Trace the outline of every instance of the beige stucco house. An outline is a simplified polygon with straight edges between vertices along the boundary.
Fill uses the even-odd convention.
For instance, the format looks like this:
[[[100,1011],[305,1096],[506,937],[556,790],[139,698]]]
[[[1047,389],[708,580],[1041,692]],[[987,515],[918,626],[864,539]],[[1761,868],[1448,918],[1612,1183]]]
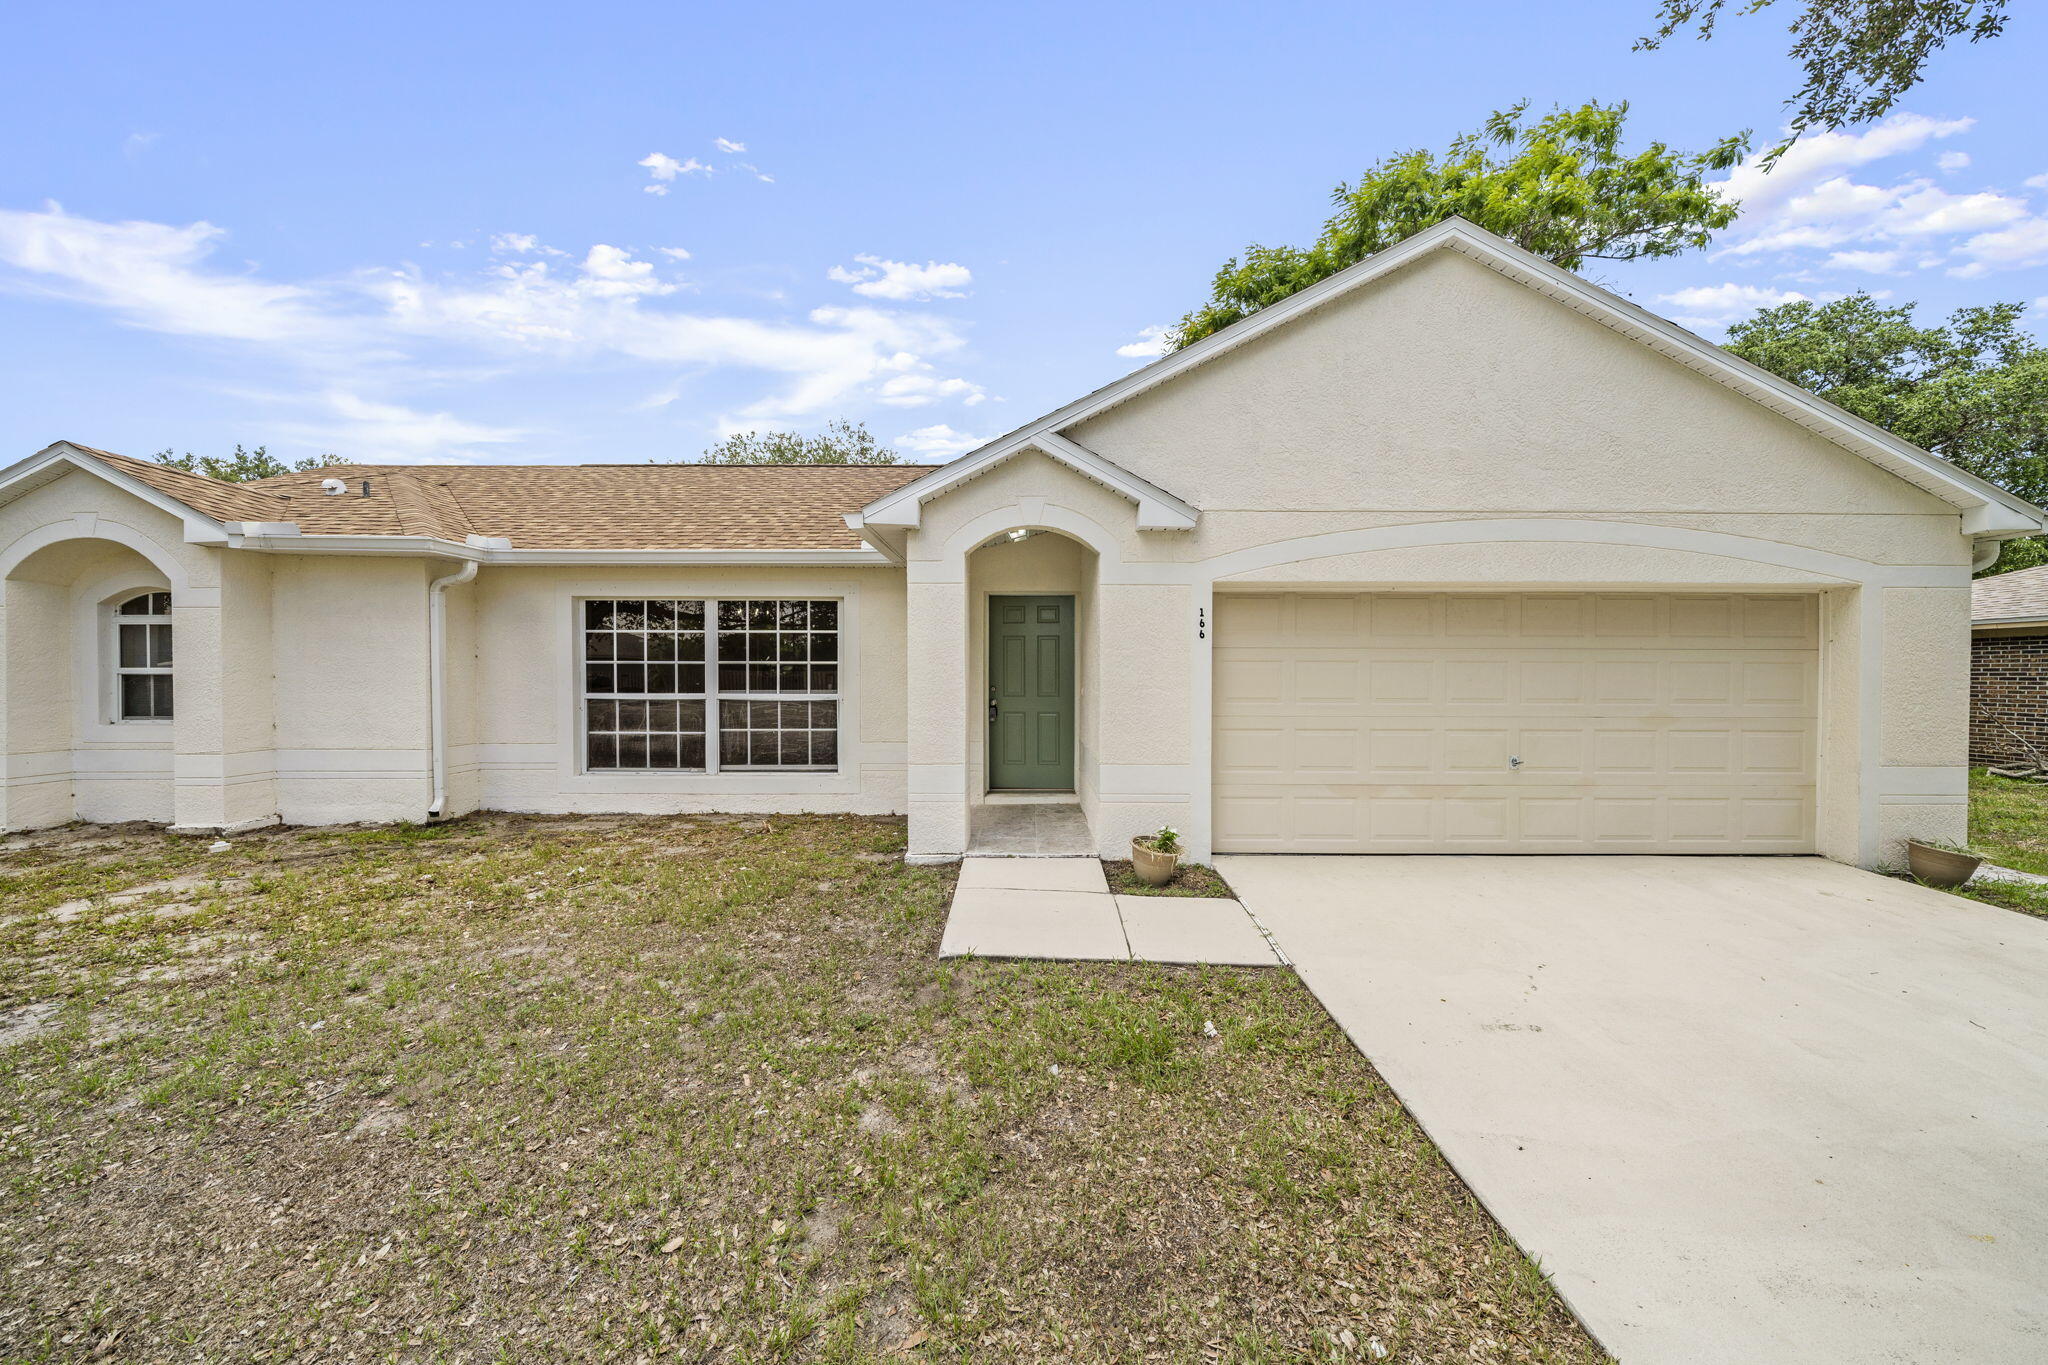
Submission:
[[[838,811],[907,813],[913,859],[958,857],[988,804],[1070,793],[1105,856],[1162,822],[1180,828],[1193,852],[1811,853],[1878,866],[1906,835],[1963,835],[1971,576],[2003,539],[2042,531],[2043,512],[1488,234],[1453,220],[941,467],[346,467],[233,486],[62,442],[0,473],[3,827],[145,819],[192,831],[513,811]]]

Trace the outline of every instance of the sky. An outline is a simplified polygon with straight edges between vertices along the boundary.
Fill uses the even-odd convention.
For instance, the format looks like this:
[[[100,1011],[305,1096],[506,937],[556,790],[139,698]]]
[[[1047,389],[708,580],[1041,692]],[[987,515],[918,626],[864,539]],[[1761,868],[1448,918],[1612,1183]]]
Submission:
[[[692,459],[726,433],[858,420],[914,460],[944,460],[1146,363],[1222,262],[1250,242],[1306,244],[1328,214],[1330,189],[1388,154],[1443,145],[1508,104],[1630,100],[1629,141],[1696,150],[1746,127],[1767,145],[1798,82],[1783,30],[1793,1],[1652,54],[1630,51],[1655,3],[1373,3],[925,5],[394,5],[69,5],[23,0],[0,53],[0,466],[62,438],[134,455],[263,445],[289,459],[330,452],[362,462],[633,462]],[[1769,175],[1747,164],[1729,178],[1744,215],[1707,250],[1660,262],[1591,263],[1588,277],[1711,337],[1764,304],[1867,290],[1933,319],[1963,305],[2020,299],[2048,318],[2048,145],[2040,138],[2048,17],[2017,5],[2005,38],[1948,51],[1884,124],[1807,138]]]

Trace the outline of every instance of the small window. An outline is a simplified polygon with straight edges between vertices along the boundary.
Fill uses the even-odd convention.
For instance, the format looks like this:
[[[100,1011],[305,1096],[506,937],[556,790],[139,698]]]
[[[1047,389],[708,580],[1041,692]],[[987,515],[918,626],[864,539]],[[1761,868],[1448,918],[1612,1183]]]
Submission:
[[[127,598],[114,611],[114,710],[119,720],[169,720],[173,717],[172,642],[171,596],[168,592],[154,591]]]

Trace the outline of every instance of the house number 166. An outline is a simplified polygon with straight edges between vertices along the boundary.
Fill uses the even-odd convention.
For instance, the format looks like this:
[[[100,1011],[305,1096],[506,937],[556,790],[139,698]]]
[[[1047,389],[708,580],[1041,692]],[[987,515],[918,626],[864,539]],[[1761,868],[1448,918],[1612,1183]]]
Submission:
[[[1206,639],[1206,608],[1198,606],[1198,639]]]

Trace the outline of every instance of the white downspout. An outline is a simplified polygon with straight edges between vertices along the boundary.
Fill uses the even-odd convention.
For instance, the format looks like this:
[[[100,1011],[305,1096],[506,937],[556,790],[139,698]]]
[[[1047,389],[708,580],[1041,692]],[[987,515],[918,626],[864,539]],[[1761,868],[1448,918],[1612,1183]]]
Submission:
[[[430,712],[432,796],[427,814],[430,820],[441,817],[446,803],[446,650],[445,589],[475,580],[480,562],[470,559],[455,573],[432,580],[429,587],[429,632]]]
[[[1995,562],[2002,550],[2003,542],[1994,540],[1976,542],[1976,552],[1972,567],[1972,574],[1981,572],[1989,567]]]

